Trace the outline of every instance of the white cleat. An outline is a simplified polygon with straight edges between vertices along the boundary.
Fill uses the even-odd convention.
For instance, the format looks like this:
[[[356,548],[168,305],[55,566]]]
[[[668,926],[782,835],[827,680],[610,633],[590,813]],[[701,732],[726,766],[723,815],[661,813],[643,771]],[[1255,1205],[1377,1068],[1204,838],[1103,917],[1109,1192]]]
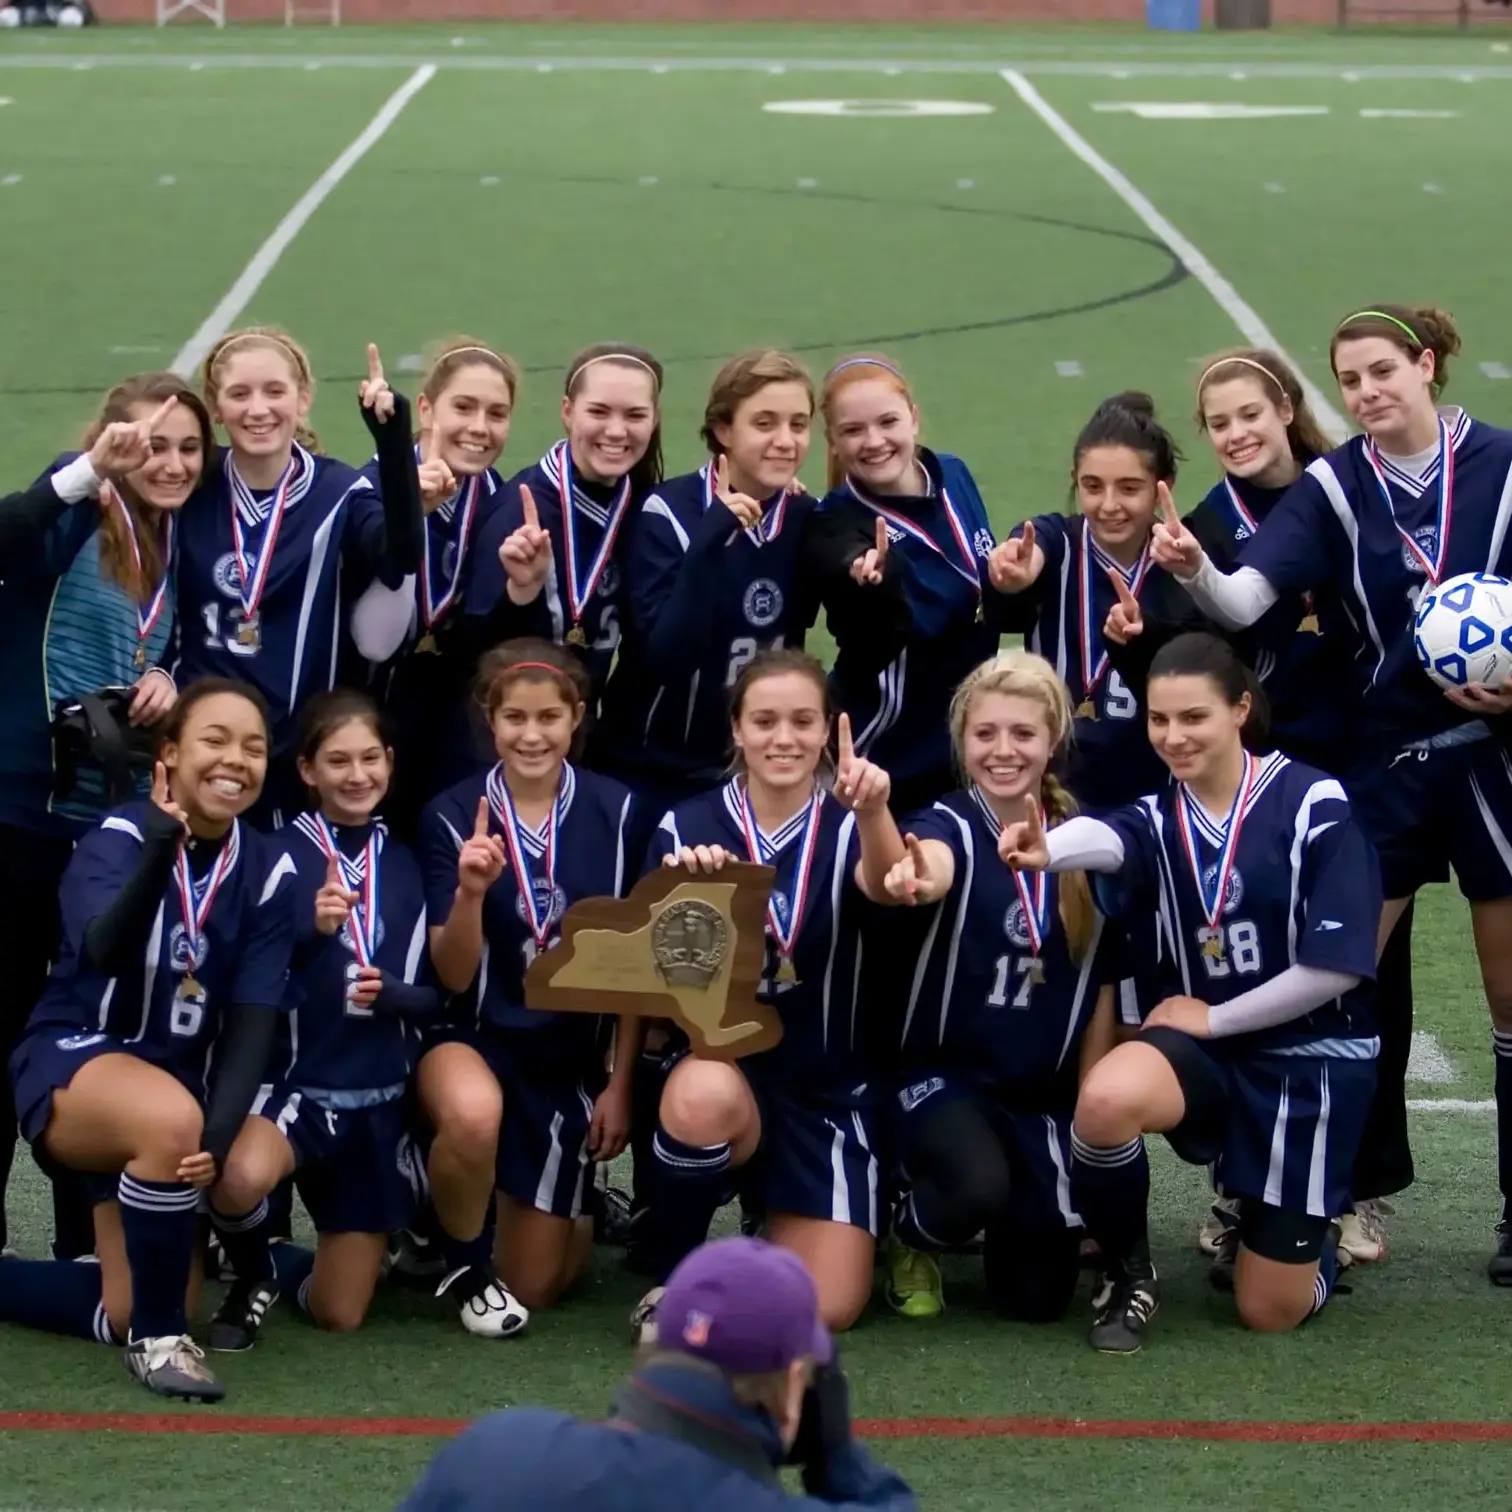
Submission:
[[[633,1310],[630,1319],[630,1341],[633,1347],[641,1347],[655,1344],[658,1340],[656,1313],[665,1291],[665,1287],[658,1286],[649,1290]]]
[[[471,1266],[456,1270],[443,1279],[436,1293],[438,1297],[450,1292],[453,1300],[458,1303],[461,1322],[468,1332],[479,1337],[498,1339],[511,1337],[520,1333],[529,1323],[529,1312],[487,1269]]]

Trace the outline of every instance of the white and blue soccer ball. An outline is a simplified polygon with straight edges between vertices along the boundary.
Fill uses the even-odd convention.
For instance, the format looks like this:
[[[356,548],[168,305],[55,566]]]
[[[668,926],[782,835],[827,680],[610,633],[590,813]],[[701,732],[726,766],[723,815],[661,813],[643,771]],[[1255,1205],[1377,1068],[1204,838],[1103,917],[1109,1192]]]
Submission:
[[[1512,581],[1492,574],[1472,573],[1453,577],[1431,588],[1420,601],[1415,624],[1415,649],[1419,663],[1430,678],[1447,690],[1475,682],[1497,687],[1512,674]]]
[[[13,5],[0,6],[0,28],[16,28],[20,26],[21,20],[21,13],[18,7]]]

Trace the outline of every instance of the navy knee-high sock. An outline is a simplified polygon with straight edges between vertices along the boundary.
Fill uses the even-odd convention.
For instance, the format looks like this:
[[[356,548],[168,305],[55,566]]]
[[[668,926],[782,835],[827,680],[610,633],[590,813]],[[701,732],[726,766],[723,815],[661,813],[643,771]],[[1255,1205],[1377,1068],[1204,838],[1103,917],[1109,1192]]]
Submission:
[[[42,1260],[0,1259],[0,1321],[27,1326],[66,1336],[113,1344],[123,1343],[115,1334],[103,1305],[101,1271],[97,1262]]]
[[[1512,1032],[1493,1031],[1494,1071],[1494,1092],[1496,1107],[1499,1185],[1503,1200],[1503,1220],[1512,1219]]]
[[[271,1259],[279,1291],[284,1298],[292,1300],[304,1313],[309,1314],[308,1297],[309,1283],[312,1277],[315,1258],[313,1251],[288,1241],[281,1241],[270,1245]]]
[[[188,1331],[186,1298],[196,1241],[199,1190],[183,1183],[150,1181],[122,1172],[117,1190],[132,1287],[131,1337],[138,1339],[185,1335]]]
[[[275,1271],[270,1250],[273,1226],[269,1201],[265,1197],[249,1212],[236,1215],[225,1214],[211,1207],[211,1221],[238,1279],[250,1283],[262,1283],[275,1281]]]
[[[716,1210],[731,1196],[731,1148],[728,1142],[706,1147],[685,1144],[658,1127],[653,1142],[657,1178],[653,1202],[656,1230],[653,1241],[657,1263],[664,1278],[683,1258],[705,1240]]]
[[[1326,1237],[1320,1254],[1318,1273],[1315,1279],[1313,1304],[1309,1316],[1316,1316],[1326,1305],[1333,1292],[1339,1271],[1337,1242],[1332,1230]]]
[[[1139,1136],[1120,1145],[1106,1148],[1088,1144],[1073,1130],[1071,1139],[1072,1159],[1071,1179],[1073,1200],[1085,1221],[1088,1230],[1110,1262],[1148,1252],[1147,1224],[1149,1191],[1149,1168],[1143,1141]]]

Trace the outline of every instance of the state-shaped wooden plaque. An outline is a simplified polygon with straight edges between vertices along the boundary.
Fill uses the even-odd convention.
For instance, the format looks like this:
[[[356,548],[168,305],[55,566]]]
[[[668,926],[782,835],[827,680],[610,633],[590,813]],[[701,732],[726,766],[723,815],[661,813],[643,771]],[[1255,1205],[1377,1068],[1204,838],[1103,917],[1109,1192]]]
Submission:
[[[774,1047],[783,1035],[777,1012],[756,998],[766,959],[765,917],[775,872],[772,867],[731,862],[714,874],[694,873],[682,867],[664,867],[640,880],[625,899],[593,898],[571,905],[562,919],[560,942],[531,962],[525,977],[525,1005],[535,1010],[672,1018],[686,1031],[696,1055],[730,1061]]]

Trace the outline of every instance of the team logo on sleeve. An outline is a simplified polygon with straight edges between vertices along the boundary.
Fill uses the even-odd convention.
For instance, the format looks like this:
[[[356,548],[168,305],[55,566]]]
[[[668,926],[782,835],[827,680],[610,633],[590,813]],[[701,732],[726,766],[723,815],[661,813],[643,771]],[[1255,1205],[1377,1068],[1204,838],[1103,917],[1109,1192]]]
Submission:
[[[1438,534],[1436,526],[1428,525],[1412,530],[1413,538],[1424,557],[1431,561],[1436,559],[1438,546]],[[1404,543],[1401,548],[1403,565],[1414,575],[1422,576],[1426,573],[1423,561]]]
[[[197,941],[192,945],[182,924],[175,924],[170,934],[168,952],[171,968],[174,972],[183,974],[198,972],[202,967],[208,955],[208,939],[203,931],[199,932]]]
[[[1225,888],[1222,903],[1222,913],[1226,915],[1235,912],[1243,901],[1244,891],[1241,875],[1236,865],[1230,872]],[[1209,898],[1217,883],[1218,869],[1215,864],[1206,868],[1203,873],[1203,888]]]
[[[743,613],[749,624],[756,628],[765,628],[775,623],[782,613],[784,602],[782,591],[776,582],[770,579],[762,578],[754,581],[748,586],[743,599]]]
[[[216,560],[212,572],[212,576],[216,589],[225,596],[240,601],[242,584],[241,570],[234,553],[225,553]],[[249,564],[255,572],[255,559],[249,555]]]
[[[543,878],[533,878],[533,889],[538,917],[548,924],[562,919],[567,907],[567,898],[561,887]],[[531,921],[527,917],[524,901],[516,891],[515,910],[519,919],[528,925]]]
[[[899,1103],[904,1112],[911,1112],[929,1098],[945,1088],[945,1080],[940,1077],[932,1077],[923,1081],[912,1084],[902,1089],[898,1094]]]
[[[65,1051],[78,1051],[104,1042],[107,1036],[102,1033],[88,1033],[62,1037],[56,1041],[58,1048]]]
[[[1030,949],[1033,942],[1022,902],[1015,901],[1009,908],[1005,917],[1004,928],[1006,936],[1013,945],[1022,949]]]

